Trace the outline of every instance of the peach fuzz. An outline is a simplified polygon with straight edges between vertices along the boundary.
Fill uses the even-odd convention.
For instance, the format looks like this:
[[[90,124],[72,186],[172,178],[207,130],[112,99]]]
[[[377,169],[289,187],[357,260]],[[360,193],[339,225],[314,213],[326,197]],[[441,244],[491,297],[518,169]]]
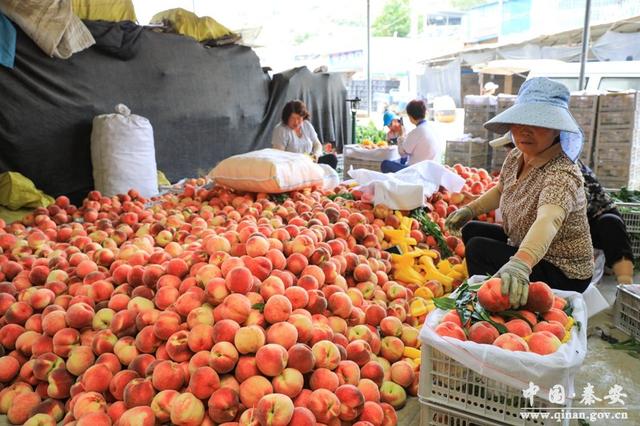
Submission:
[[[274,392],[283,394],[291,398],[295,398],[302,390],[304,385],[304,378],[301,372],[293,368],[285,368],[280,374],[272,379],[272,384]]]
[[[492,344],[501,348],[512,351],[528,351],[529,347],[526,341],[521,337],[515,334],[511,333],[506,333],[499,336]]]
[[[138,406],[129,409],[122,414],[117,423],[118,426],[154,426],[156,422],[156,419],[152,409],[147,406]]]
[[[289,348],[287,357],[288,359],[287,367],[294,368],[304,374],[308,373],[312,371],[316,363],[315,356],[311,348],[307,345],[302,343],[298,343]]]
[[[556,321],[553,320],[549,321],[542,321],[535,325],[533,329],[534,332],[547,331],[553,333],[561,342],[565,338],[567,331],[563,325]]]
[[[262,376],[254,376],[247,379],[240,384],[240,399],[243,405],[248,408],[252,408],[256,406],[259,400],[265,395],[271,394],[273,393],[273,389],[272,385],[268,379]]]
[[[464,341],[467,340],[466,334],[462,328],[456,324],[447,320],[446,322],[442,322],[435,327],[435,332],[441,336],[445,337],[449,337]]]
[[[218,373],[222,374],[230,372],[235,366],[238,360],[239,356],[238,352],[233,344],[228,342],[217,342],[211,349],[211,353],[210,366]]]
[[[234,343],[236,348],[240,354],[256,353],[258,349],[264,346],[266,338],[264,330],[261,327],[254,325],[240,328],[235,334],[234,339]]]
[[[284,369],[287,366],[288,356],[286,349],[279,345],[275,344],[266,344],[258,349],[256,356],[256,361],[258,368],[262,374],[271,377],[279,375]]]
[[[225,387],[215,391],[208,400],[208,415],[212,421],[219,424],[223,424],[225,422],[230,422],[235,419],[240,409],[239,395],[235,390]]]
[[[196,369],[190,378],[189,385],[189,391],[195,395],[199,399],[208,399],[221,385],[219,376],[215,370],[210,367],[204,366]]]
[[[364,407],[365,400],[363,394],[356,386],[348,384],[339,386],[335,393],[340,401],[340,411],[339,418],[343,421],[354,421],[361,413]]]
[[[540,332],[535,332],[528,337],[527,342],[529,346],[530,351],[536,353],[540,355],[547,355],[556,352],[562,344],[560,340],[552,333],[548,331],[538,331]]]
[[[503,295],[501,290],[502,282],[501,278],[491,278],[484,283],[480,288],[477,293],[478,300],[481,306],[491,312],[499,312],[507,310],[510,308],[509,295]]]
[[[555,308],[551,308],[550,310],[542,315],[545,321],[556,321],[561,323],[565,328],[569,322],[569,318],[565,312],[559,309]]]
[[[326,368],[333,371],[338,366],[341,359],[340,351],[334,343],[327,340],[322,340],[312,346],[312,350],[315,360],[315,368]]]
[[[532,332],[530,325],[525,321],[521,319],[513,319],[507,322],[506,322],[505,326],[509,332],[517,335],[523,338],[529,336]]]
[[[315,416],[317,421],[327,424],[337,419],[340,413],[340,401],[334,393],[326,389],[318,389],[311,393],[307,407]]]
[[[274,295],[268,299],[265,304],[263,313],[266,321],[272,324],[283,321],[287,321],[292,311],[292,304],[285,296],[281,295]]]
[[[255,416],[260,424],[266,426],[285,426],[289,425],[294,412],[294,405],[291,399],[285,395],[277,393],[263,396],[258,403],[255,410]]]
[[[528,289],[528,299],[525,308],[530,311],[534,312],[543,313],[547,312],[554,306],[554,295],[550,287],[546,283],[538,281],[530,283]]]

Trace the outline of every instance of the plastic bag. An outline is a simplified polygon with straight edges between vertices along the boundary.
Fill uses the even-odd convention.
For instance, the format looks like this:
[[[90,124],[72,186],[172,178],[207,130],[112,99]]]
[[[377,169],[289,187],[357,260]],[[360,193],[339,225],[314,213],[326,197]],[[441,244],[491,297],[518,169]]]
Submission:
[[[0,174],[0,205],[5,207],[11,210],[15,210],[27,208],[46,207],[53,203],[54,199],[46,194],[42,191],[37,189],[32,181],[20,173],[16,172],[5,172]]]
[[[144,197],[148,198],[158,194],[158,185],[153,130],[151,124],[146,118],[133,114],[124,104],[120,104],[115,107],[116,113],[101,115],[94,118],[91,139],[91,153],[95,189],[108,196],[124,193],[133,188],[137,190]]]
[[[421,341],[425,344],[429,345],[478,373],[517,389],[526,389],[531,381],[541,389],[537,396],[548,399],[550,389],[557,385],[563,385],[567,398],[575,397],[574,379],[585,358],[587,351],[587,312],[585,303],[581,294],[576,292],[553,290],[554,294],[565,298],[573,305],[573,316],[577,324],[571,329],[571,337],[567,343],[563,344],[557,352],[544,356],[528,352],[512,352],[492,345],[480,344],[470,341],[461,341],[453,338],[440,336],[434,331],[447,311],[436,309],[429,314],[420,332]],[[468,280],[470,284],[482,282],[486,277],[473,276]]]
[[[326,190],[331,190],[337,187],[340,183],[340,178],[336,170],[327,164],[317,164],[322,168],[324,172],[323,183],[322,187]]]
[[[382,148],[368,149],[363,147],[358,144],[354,144],[350,145],[345,145],[344,150],[344,156],[347,157],[356,159],[372,161],[395,160],[399,159],[400,157],[397,146],[381,147]]]

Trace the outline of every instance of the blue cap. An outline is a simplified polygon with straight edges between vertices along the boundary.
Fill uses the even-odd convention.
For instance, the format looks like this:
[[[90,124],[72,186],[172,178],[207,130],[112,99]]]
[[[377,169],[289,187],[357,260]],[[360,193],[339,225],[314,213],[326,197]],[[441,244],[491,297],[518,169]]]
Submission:
[[[388,127],[394,119],[398,119],[397,115],[392,112],[388,110],[384,112],[383,119],[383,125]]]

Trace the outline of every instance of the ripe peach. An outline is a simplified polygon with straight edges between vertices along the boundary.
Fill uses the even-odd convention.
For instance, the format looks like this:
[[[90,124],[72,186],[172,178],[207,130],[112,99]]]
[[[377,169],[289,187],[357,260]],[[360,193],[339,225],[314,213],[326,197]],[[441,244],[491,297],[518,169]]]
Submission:
[[[527,321],[531,327],[535,326],[538,322],[536,314],[530,311],[524,310],[520,310],[516,312],[521,315],[523,319]]]
[[[152,384],[157,391],[170,390],[180,390],[184,384],[184,374],[182,368],[176,363],[168,360],[164,360],[156,364],[152,374]]]
[[[545,321],[556,321],[560,323],[565,327],[566,327],[569,321],[567,314],[563,311],[559,309],[555,308],[551,308],[548,312],[544,313],[542,316]]]
[[[302,391],[304,384],[304,378],[301,372],[293,368],[285,368],[280,374],[272,379],[272,385],[275,392],[283,394],[290,398],[294,398]]]
[[[452,322],[446,321],[447,322],[442,322],[435,328],[435,332],[441,336],[445,337],[449,337],[464,341],[467,340],[464,330],[456,324]]]
[[[309,385],[312,390],[316,390],[321,388],[331,390],[329,391],[333,392],[338,388],[339,384],[339,379],[337,375],[332,371],[325,368],[318,368],[314,370],[309,379]]]
[[[240,409],[239,394],[234,390],[226,387],[217,390],[212,394],[208,401],[208,414],[212,421],[218,423],[229,422],[235,419]]]
[[[158,393],[153,399],[150,406],[154,414],[157,421],[161,423],[167,423],[170,419],[170,413],[172,404],[175,399],[179,394],[176,390],[165,390]]]
[[[339,418],[343,421],[353,421],[360,415],[364,407],[365,400],[363,394],[356,386],[349,384],[339,386],[335,393],[340,401],[340,413]]]
[[[536,353],[540,355],[547,355],[556,352],[561,345],[561,341],[552,333],[548,331],[538,331],[540,332],[535,332],[528,337],[527,342],[529,346],[530,351]]]
[[[240,384],[240,400],[245,407],[251,408],[255,407],[259,400],[265,395],[273,393],[273,388],[269,380],[262,376],[254,376],[247,379]]]
[[[294,405],[290,398],[282,394],[276,393],[274,394],[266,395],[261,398],[258,403],[255,410],[255,415],[261,425],[268,426],[285,426],[289,425],[294,412]]]
[[[24,424],[29,418],[31,412],[41,401],[40,396],[34,392],[30,392],[26,393],[16,394],[7,412],[7,418],[10,423],[15,424]]]
[[[56,369],[64,366],[64,362],[62,358],[53,353],[46,353],[39,356],[34,360],[33,367],[33,375],[37,380],[46,381],[52,371]]]
[[[486,344],[492,344],[499,335],[499,333],[497,329],[487,321],[479,321],[471,326],[469,330],[469,340],[473,341],[477,343]]]
[[[116,373],[113,378],[109,384],[109,391],[113,397],[117,400],[122,401],[124,397],[124,389],[129,382],[134,379],[140,377],[135,371],[129,370],[123,370]]]
[[[278,344],[282,346],[287,350],[297,342],[298,338],[298,332],[295,326],[288,322],[280,322],[274,324],[267,329],[266,338],[267,343],[273,343]]]
[[[393,382],[389,381],[384,381],[380,389],[381,400],[393,406],[393,408],[398,409],[403,407],[406,401],[406,392],[403,387]]]
[[[211,356],[210,365],[216,372],[222,374],[230,372],[235,366],[238,360],[239,356],[238,352],[233,344],[228,342],[219,342],[215,344],[211,350]]]
[[[367,422],[375,426],[382,426],[384,419],[384,412],[381,405],[375,401],[366,401],[363,405],[363,409],[359,419],[362,422]]]
[[[43,414],[47,415],[54,419],[55,422],[59,422],[63,419],[65,410],[62,402],[54,399],[48,398],[43,401],[39,404],[31,411],[30,415]]]
[[[338,366],[341,359],[341,355],[339,349],[334,343],[327,340],[322,340],[313,345],[312,350],[315,360],[315,368],[326,368],[333,371]]]
[[[477,292],[478,300],[481,306],[491,312],[499,312],[510,309],[509,295],[503,295],[501,290],[502,282],[501,278],[491,278],[484,283]]]
[[[506,333],[499,336],[492,344],[507,350],[514,351],[525,351],[525,352],[529,350],[527,343],[524,339],[517,335],[512,333]]]
[[[256,353],[265,343],[265,334],[262,328],[255,325],[239,328],[234,337],[234,343],[236,348],[240,354]]]
[[[396,426],[398,423],[397,413],[394,406],[385,402],[379,403],[383,410],[384,418],[381,426]],[[459,245],[459,247],[463,245]]]
[[[403,329],[403,325],[401,321],[397,318],[392,316],[388,316],[381,320],[380,325],[380,330],[384,336],[390,336],[401,337]]]
[[[40,414],[35,414],[28,419],[24,424],[24,426],[56,426],[57,424],[56,420],[51,416],[47,414],[39,413]]]
[[[0,413],[6,414],[9,409],[12,405],[14,400],[17,395],[25,393],[32,393],[32,386],[24,382],[15,382],[15,383],[3,389],[0,393]]]
[[[362,393],[366,401],[379,402],[380,400],[379,386],[373,380],[363,378],[358,382],[357,386]]]
[[[359,366],[355,362],[348,360],[342,360],[335,371],[337,375],[339,380],[339,385],[347,384],[358,385],[360,378],[360,370]]]
[[[529,336],[532,332],[531,328],[527,322],[521,319],[513,319],[508,321],[505,325],[509,332],[517,335],[524,338],[524,337]]]
[[[534,332],[547,331],[553,333],[561,342],[565,337],[567,332],[564,326],[560,323],[556,321],[552,320],[550,321],[542,321],[536,324],[533,329]]]
[[[294,409],[292,419],[291,417],[290,423],[291,425],[302,426],[316,426],[316,421],[315,417],[313,414],[308,408],[304,407],[300,407],[296,406]]]
[[[525,308],[533,312],[546,313],[554,306],[554,295],[550,287],[545,282],[533,282],[529,284],[529,289],[527,303]]]
[[[371,347],[366,341],[359,339],[349,342],[346,348],[347,355],[347,359],[355,362],[358,366],[363,366],[370,361],[372,352]]]
[[[390,372],[391,374],[391,380],[396,383],[405,388],[410,386],[414,379],[415,374],[413,369],[413,365],[406,361],[401,361],[396,362],[392,364]]]
[[[382,356],[390,362],[394,362],[400,359],[404,352],[404,343],[399,338],[391,336],[387,336],[382,339],[380,353]]]
[[[293,309],[291,303],[285,296],[281,295],[274,295],[266,301],[263,312],[265,320],[272,324],[283,321],[287,321]]]
[[[234,342],[234,337],[236,333],[240,328],[240,325],[236,322],[232,320],[225,319],[215,323],[213,327],[213,339],[216,344],[223,341],[230,342]]]
[[[299,371],[303,374],[305,374],[313,370],[316,362],[314,353],[310,347],[302,343],[298,343],[289,348],[288,353],[288,367],[293,368]]]
[[[118,426],[154,426],[156,422],[156,419],[152,409],[147,406],[137,406],[127,410],[122,414],[117,423]]]
[[[371,304],[365,308],[365,320],[367,324],[375,327],[381,324],[382,320],[386,318],[387,314],[385,309],[381,306],[377,304]]]
[[[82,383],[85,391],[103,392],[107,390],[110,382],[113,376],[112,372],[106,364],[95,364],[87,369],[82,376]]]
[[[295,327],[297,332],[297,341],[301,343],[307,343],[311,339],[313,331],[314,330],[312,320],[308,317],[302,314],[292,313],[287,321]]]
[[[86,346],[77,346],[72,348],[69,354],[68,358],[66,362],[66,369],[72,374],[78,376],[82,375],[86,370],[94,364],[95,358],[94,354],[91,348]]]
[[[298,275],[307,267],[308,263],[308,259],[303,254],[299,253],[293,253],[288,256],[286,263],[286,268],[291,272],[296,275]]]
[[[308,303],[309,299],[308,293],[302,288],[298,286],[292,286],[285,289],[284,295],[290,300],[293,309],[301,309],[306,307]]]
[[[317,421],[327,424],[335,419],[337,419],[340,413],[340,401],[336,395],[327,389],[320,389],[313,391],[309,398],[309,401],[307,407],[315,416]]]
[[[195,353],[204,350],[210,350],[214,344],[213,335],[213,327],[209,325],[203,324],[198,324],[193,327],[189,333],[187,338],[187,342],[189,349]]]
[[[562,310],[566,307],[568,302],[564,298],[557,296],[554,295],[554,299],[553,308],[554,308]]]
[[[10,382],[18,373],[20,369],[20,365],[17,359],[13,357],[9,356],[4,356],[0,358],[0,383],[6,384]]]
[[[110,426],[112,423],[111,419],[106,412],[96,412],[87,414],[82,417],[76,422],[76,426]]]
[[[258,349],[256,356],[256,362],[259,370],[265,375],[271,377],[279,375],[284,369],[287,366],[288,356],[286,349],[279,345],[275,344],[266,344]]]
[[[230,292],[236,293],[245,294],[250,291],[253,286],[253,276],[250,270],[243,266],[239,266],[232,269],[226,274],[225,279],[225,283]]]
[[[167,341],[166,345],[166,349],[169,356],[173,361],[180,362],[188,361],[193,354],[189,348],[188,341],[189,333],[184,330],[180,330],[171,335]],[[144,328],[136,338],[136,342],[144,330],[152,327],[150,326]]]
[[[33,314],[33,308],[25,302],[19,301],[12,304],[7,310],[4,315],[4,318],[8,324],[13,324],[24,325],[29,317]]]
[[[189,389],[198,399],[205,399],[210,397],[220,386],[220,379],[216,371],[210,367],[204,366],[196,369],[194,373],[191,376],[189,383]]]
[[[360,372],[361,378],[369,379],[376,383],[380,387],[384,379],[385,373],[383,366],[377,361],[372,360],[368,362],[362,367]]]
[[[125,404],[129,409],[137,406],[149,406],[156,392],[153,387],[152,381],[149,379],[137,378],[130,381],[124,388],[123,397]]]
[[[71,414],[76,418],[80,418],[85,415],[94,412],[104,411],[107,405],[103,396],[96,392],[84,392],[72,399],[73,403],[70,407]]]

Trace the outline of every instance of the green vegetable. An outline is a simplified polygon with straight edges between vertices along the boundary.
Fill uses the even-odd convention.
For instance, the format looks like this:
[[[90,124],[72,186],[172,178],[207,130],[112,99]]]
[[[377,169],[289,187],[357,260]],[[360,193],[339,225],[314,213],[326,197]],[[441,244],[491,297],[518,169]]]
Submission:
[[[355,200],[355,198],[353,194],[351,193],[341,193],[337,194],[332,194],[327,196],[331,201],[335,201],[337,198],[341,198],[349,200]]]
[[[375,143],[381,140],[386,140],[386,133],[382,130],[378,130],[373,122],[370,121],[367,126],[357,125],[356,130],[356,142],[361,143],[365,140],[369,140]]]
[[[445,258],[453,255],[446,242],[438,225],[429,219],[424,208],[418,208],[411,211],[410,216],[418,221],[423,232],[427,235],[433,236],[435,238],[441,253],[441,257]]]
[[[269,196],[273,202],[280,204],[281,204],[289,198],[289,195],[285,193],[280,193],[282,194],[270,194],[270,196]]]
[[[623,187],[618,192],[614,192],[610,194],[613,200],[617,202],[630,203],[640,203],[640,191],[632,190],[627,189],[629,188]]]

